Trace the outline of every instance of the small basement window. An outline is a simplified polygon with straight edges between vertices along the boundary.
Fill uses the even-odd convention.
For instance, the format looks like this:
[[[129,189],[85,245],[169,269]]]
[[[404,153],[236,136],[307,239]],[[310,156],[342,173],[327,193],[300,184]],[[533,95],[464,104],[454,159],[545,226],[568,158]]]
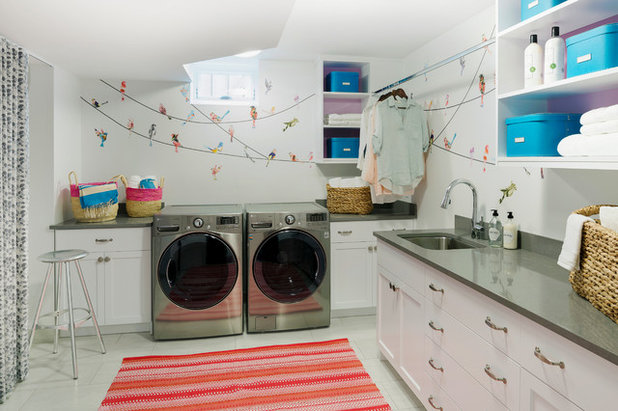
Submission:
[[[228,59],[220,59],[218,60],[201,62],[185,66],[191,78],[191,103],[196,104],[219,105],[256,105],[257,62],[234,63],[223,61]]]

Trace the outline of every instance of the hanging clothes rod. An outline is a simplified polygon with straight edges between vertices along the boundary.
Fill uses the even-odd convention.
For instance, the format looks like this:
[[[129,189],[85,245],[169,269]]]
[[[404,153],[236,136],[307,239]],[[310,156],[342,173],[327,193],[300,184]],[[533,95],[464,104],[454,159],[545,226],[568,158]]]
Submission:
[[[495,39],[493,37],[474,46],[448,58],[437,63],[400,80],[382,88],[374,92],[374,94],[380,93],[394,87],[430,72],[447,64],[459,59],[480,49],[488,46],[495,43]]]

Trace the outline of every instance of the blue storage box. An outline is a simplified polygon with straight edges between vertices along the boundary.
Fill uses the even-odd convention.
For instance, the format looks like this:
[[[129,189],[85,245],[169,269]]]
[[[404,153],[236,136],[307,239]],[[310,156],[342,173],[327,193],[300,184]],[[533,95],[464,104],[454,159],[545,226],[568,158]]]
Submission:
[[[326,84],[325,91],[338,92],[359,92],[359,73],[355,72],[350,72],[334,71],[326,75]]]
[[[523,21],[534,16],[551,8],[567,0],[521,0],[521,20]]]
[[[544,156],[559,156],[557,149],[557,145],[564,137],[574,134],[578,134],[581,126],[579,122],[581,114],[540,113],[506,119],[507,133],[507,138],[506,153],[507,157]]]
[[[359,138],[355,137],[336,137],[328,139],[327,144],[327,154],[329,158],[357,158],[359,151]]]
[[[567,78],[602,70],[618,66],[618,23],[613,23],[598,27],[571,37],[566,40],[567,52]]]

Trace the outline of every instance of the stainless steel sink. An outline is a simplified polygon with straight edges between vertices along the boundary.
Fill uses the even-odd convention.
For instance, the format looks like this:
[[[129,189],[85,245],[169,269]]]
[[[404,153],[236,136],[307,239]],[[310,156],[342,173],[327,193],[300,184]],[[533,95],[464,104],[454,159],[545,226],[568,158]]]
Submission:
[[[435,250],[446,250],[463,249],[480,248],[484,246],[468,241],[466,241],[449,234],[443,233],[417,233],[413,234],[400,234],[397,236],[426,249]]]

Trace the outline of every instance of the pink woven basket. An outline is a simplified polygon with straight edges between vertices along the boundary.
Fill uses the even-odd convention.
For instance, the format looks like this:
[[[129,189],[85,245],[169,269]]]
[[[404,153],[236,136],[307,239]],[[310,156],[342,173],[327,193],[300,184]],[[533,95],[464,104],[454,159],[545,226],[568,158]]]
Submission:
[[[101,222],[115,219],[118,211],[118,205],[117,203],[100,207],[83,209],[80,202],[79,187],[77,176],[75,172],[71,171],[68,176],[70,188],[71,206],[75,219],[79,222]],[[87,183],[91,185],[101,185],[113,182],[118,186],[117,181],[109,181],[105,182],[101,182]],[[111,179],[114,180],[120,176],[116,176]]]
[[[121,176],[121,180],[126,188],[126,204],[127,214],[131,217],[151,217],[161,209],[162,192],[165,178],[161,177],[159,187],[154,189],[146,188],[132,188],[128,187],[128,183],[125,177]]]

